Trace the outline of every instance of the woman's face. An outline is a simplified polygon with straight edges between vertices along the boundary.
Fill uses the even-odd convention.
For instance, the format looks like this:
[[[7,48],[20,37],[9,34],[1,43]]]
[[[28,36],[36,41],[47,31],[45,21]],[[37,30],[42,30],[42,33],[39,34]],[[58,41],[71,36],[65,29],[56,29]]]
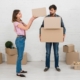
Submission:
[[[19,12],[16,17],[19,19],[23,17],[22,16],[21,12]]]

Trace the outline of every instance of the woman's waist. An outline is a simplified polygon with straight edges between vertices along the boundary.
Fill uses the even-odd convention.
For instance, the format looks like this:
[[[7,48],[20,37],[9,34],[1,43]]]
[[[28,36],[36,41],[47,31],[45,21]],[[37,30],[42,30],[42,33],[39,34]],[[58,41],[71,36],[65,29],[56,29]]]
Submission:
[[[25,35],[25,32],[16,32],[18,36],[19,35]]]
[[[26,38],[26,35],[17,35],[17,37],[22,37]]]

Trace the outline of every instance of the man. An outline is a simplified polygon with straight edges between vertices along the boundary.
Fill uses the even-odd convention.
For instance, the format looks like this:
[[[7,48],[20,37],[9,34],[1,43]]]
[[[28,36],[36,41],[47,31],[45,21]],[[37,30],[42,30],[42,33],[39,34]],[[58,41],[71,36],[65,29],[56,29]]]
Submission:
[[[50,67],[50,58],[51,48],[53,44],[54,53],[55,65],[55,69],[58,71],[60,71],[59,64],[59,52],[58,54],[59,48],[59,43],[55,42],[57,43],[52,42],[54,43],[50,42],[46,42],[46,60],[45,67],[44,71],[48,71]],[[56,14],[57,7],[55,6],[57,5],[51,5],[49,8],[50,14],[45,17],[60,17],[60,16]],[[66,27],[65,29],[64,24],[62,18],[61,19],[61,27],[63,27],[63,41],[65,37]],[[41,39],[41,28],[44,27],[44,20],[40,28],[40,41]]]

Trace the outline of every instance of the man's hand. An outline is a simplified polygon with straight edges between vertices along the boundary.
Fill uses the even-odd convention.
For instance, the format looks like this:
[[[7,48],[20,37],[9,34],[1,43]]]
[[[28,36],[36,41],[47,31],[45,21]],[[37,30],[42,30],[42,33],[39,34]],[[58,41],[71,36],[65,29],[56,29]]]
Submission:
[[[39,38],[41,42],[41,35],[39,35]]]
[[[63,35],[63,42],[65,38],[65,35]]]

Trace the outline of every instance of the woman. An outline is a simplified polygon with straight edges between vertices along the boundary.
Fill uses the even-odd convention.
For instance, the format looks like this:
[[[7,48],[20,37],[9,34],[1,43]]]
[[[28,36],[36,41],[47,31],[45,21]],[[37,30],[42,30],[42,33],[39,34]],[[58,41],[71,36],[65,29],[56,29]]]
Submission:
[[[13,12],[12,19],[12,23],[13,21],[15,31],[17,35],[17,37],[15,41],[15,42],[17,49],[18,54],[16,66],[16,75],[21,77],[25,77],[26,76],[20,73],[27,73],[27,71],[22,70],[21,65],[21,63],[23,56],[25,44],[26,34],[26,29],[27,31],[30,27],[34,19],[36,19],[36,17],[31,17],[31,18],[28,23],[26,26],[26,24],[22,22],[21,17],[22,19],[22,15],[20,11],[21,10],[14,10]]]

